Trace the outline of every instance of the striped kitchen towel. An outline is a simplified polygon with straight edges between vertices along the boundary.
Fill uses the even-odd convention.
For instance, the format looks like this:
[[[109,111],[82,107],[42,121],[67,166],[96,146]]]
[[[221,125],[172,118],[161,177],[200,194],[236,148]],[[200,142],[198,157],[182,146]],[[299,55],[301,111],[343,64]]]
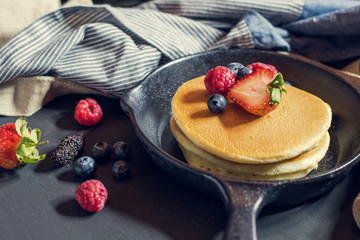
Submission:
[[[271,0],[267,1],[259,0],[154,0],[132,8],[118,8],[107,5],[82,6],[62,8],[42,17],[23,30],[0,49],[0,84],[18,77],[41,76],[55,76],[116,97],[136,86],[149,74],[164,63],[191,54],[223,48],[244,48],[291,51],[322,62],[342,61],[355,58],[360,56],[360,1],[342,1],[340,5],[334,0],[323,1],[311,0]]]

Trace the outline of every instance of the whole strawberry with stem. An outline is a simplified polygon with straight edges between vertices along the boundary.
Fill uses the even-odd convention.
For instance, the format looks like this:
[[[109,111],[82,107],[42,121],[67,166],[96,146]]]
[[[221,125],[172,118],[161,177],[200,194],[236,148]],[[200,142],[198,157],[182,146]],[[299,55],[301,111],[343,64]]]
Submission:
[[[38,128],[32,130],[29,128],[27,126],[26,118],[21,117],[14,122],[16,123],[9,123],[4,125],[0,127],[0,167],[7,169],[13,169],[19,166],[24,163],[33,163],[45,159],[46,154],[40,155],[38,149],[37,151],[36,146],[47,143],[49,141],[40,142],[41,132]]]
[[[244,109],[249,112],[256,115],[264,115],[274,110],[279,104],[281,100],[283,92],[287,92],[284,86],[284,81],[281,73],[277,73],[275,76],[273,71],[266,69],[256,69],[256,70],[242,78],[242,79],[238,81],[229,89],[228,94],[229,98],[233,101],[239,105]]]

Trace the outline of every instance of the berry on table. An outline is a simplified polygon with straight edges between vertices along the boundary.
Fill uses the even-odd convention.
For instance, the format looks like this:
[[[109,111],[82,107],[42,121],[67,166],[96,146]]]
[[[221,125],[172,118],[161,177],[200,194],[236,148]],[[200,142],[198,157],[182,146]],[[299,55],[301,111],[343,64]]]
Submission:
[[[102,119],[103,115],[103,113],[101,107],[95,99],[89,98],[84,99],[80,100],[76,107],[74,116],[78,123],[82,125],[91,126],[95,125]]]
[[[4,125],[0,127],[0,167],[7,169],[13,169],[19,166],[23,163],[33,163],[45,159],[46,154],[39,155],[39,151],[35,147],[39,145],[47,143],[49,141],[40,142],[41,131],[37,128],[32,130],[27,127],[27,123],[26,118],[20,117],[13,123],[9,123]]]
[[[73,170],[75,175],[79,177],[84,179],[88,179],[94,176],[96,169],[96,164],[95,160],[91,157],[87,156],[83,156],[81,157],[76,159],[73,163]]]
[[[108,196],[108,192],[102,182],[98,180],[92,179],[93,180],[88,180],[79,185],[75,193],[75,197],[80,206],[85,210],[89,211],[90,212],[97,212],[103,209],[107,200]]]
[[[130,176],[130,168],[127,162],[123,160],[118,160],[113,164],[112,171],[114,177],[118,179],[124,179]]]
[[[128,156],[130,147],[129,146],[126,142],[122,141],[118,141],[113,145],[111,149],[112,155],[113,160],[117,161],[118,160],[125,160]]]
[[[54,167],[59,167],[72,163],[75,158],[76,158],[77,154],[78,153],[75,153],[71,147],[63,146],[62,145],[56,147],[55,151],[52,152],[51,157],[51,162]]]
[[[216,114],[220,113],[224,111],[226,107],[226,99],[223,95],[219,94],[215,94],[213,95],[212,95],[208,98],[207,105],[209,109],[211,112]]]
[[[226,95],[227,92],[230,87],[235,83],[236,79],[236,77],[234,73],[228,68],[221,66],[214,67],[216,68],[210,70],[206,75],[204,79],[205,86],[207,90],[211,95],[213,94],[217,94]]]
[[[53,166],[57,167],[64,166],[64,165],[71,164],[75,159],[81,152],[85,143],[85,140],[82,134],[80,135],[69,135],[64,138],[58,145],[51,155],[51,161],[53,165]]]
[[[85,143],[85,139],[82,134],[78,135],[69,135],[64,138],[60,143],[59,145],[67,146],[72,148],[76,151],[80,152],[82,150]]]
[[[98,142],[92,147],[90,156],[97,162],[104,162],[108,161],[111,157],[111,146],[107,143],[103,141],[99,141],[101,142]]]

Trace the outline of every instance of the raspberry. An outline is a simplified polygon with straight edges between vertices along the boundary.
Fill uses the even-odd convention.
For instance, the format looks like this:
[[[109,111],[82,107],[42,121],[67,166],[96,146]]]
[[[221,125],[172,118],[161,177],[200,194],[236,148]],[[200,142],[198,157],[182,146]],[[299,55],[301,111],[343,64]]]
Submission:
[[[216,94],[220,94],[225,96],[228,91],[229,88],[235,83],[236,79],[236,77],[234,73],[228,68],[222,66],[218,66],[208,72],[204,80],[205,86],[207,90],[211,95]]]
[[[212,81],[214,73],[214,69],[211,69],[206,75],[204,79],[204,83],[206,88],[208,92],[212,95],[214,92],[212,84]]]
[[[278,72],[278,71],[275,66],[269,64],[265,64],[260,62],[255,62],[247,66],[249,68],[254,71],[257,69],[266,69],[272,71],[274,74],[275,76]]]
[[[77,121],[82,125],[90,126],[95,125],[102,119],[103,115],[103,113],[101,107],[97,102],[97,101],[91,98],[88,98],[80,100],[76,107],[74,116]]]
[[[91,212],[97,212],[103,209],[107,200],[108,196],[108,192],[102,182],[98,180],[92,179],[93,180],[88,180],[82,183],[77,189],[75,193],[75,197],[78,202],[83,209],[88,211]]]

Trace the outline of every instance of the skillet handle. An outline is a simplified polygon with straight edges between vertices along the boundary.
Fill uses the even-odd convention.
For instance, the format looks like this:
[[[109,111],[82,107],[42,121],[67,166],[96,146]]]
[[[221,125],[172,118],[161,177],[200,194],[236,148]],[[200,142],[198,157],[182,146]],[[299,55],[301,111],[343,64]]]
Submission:
[[[257,240],[256,223],[256,219],[259,213],[264,206],[274,200],[282,188],[282,184],[258,184],[230,181],[220,181],[225,191],[226,201],[229,213],[229,218],[223,240]]]

